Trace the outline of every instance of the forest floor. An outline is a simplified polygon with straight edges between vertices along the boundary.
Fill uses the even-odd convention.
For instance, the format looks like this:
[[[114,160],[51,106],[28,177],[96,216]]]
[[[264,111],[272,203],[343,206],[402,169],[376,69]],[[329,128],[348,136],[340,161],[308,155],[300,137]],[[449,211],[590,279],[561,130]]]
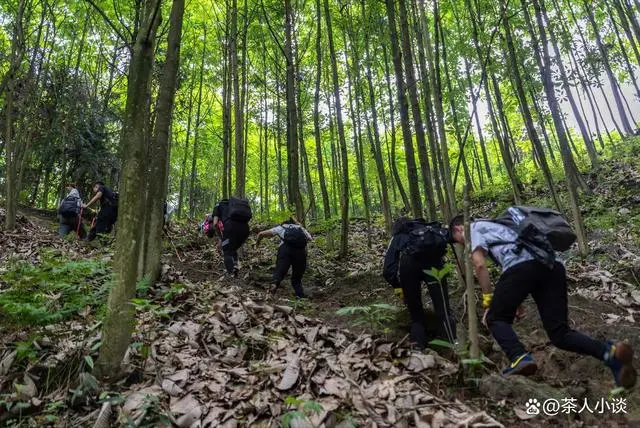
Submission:
[[[22,210],[16,232],[0,234],[0,425],[33,426],[92,426],[173,424],[179,426],[419,426],[637,426],[640,422],[640,393],[615,390],[611,374],[600,361],[555,349],[548,341],[531,298],[526,301],[527,314],[515,328],[538,362],[539,372],[531,378],[503,378],[497,374],[507,361],[481,326],[482,364],[436,344],[422,354],[409,349],[407,341],[408,318],[401,303],[380,275],[382,259],[387,242],[379,226],[372,226],[370,248],[364,221],[352,221],[351,251],[347,260],[337,260],[331,244],[338,233],[311,228],[316,239],[309,249],[309,269],[304,281],[309,300],[294,300],[287,280],[274,294],[268,291],[270,272],[275,260],[276,241],[254,250],[251,237],[242,256],[242,276],[236,280],[223,275],[219,252],[213,242],[197,235],[193,227],[176,227],[164,258],[162,279],[154,284],[140,283],[136,300],[137,323],[132,344],[125,358],[126,376],[109,385],[98,382],[91,373],[100,345],[100,327],[111,277],[111,251],[57,238],[54,220],[41,211]],[[569,252],[567,259],[570,294],[570,326],[601,339],[627,340],[640,350],[640,174],[636,153],[625,158],[606,162],[598,173],[586,178],[594,193],[583,197],[583,212],[589,232],[590,255],[584,260]],[[508,195],[476,196],[473,214],[486,217],[508,206]],[[450,279],[452,307],[462,333],[467,323],[458,280]],[[376,313],[370,316],[338,316],[337,309],[357,306]],[[528,414],[526,404],[531,398],[560,408],[542,408],[539,415]],[[525,195],[528,204],[548,204],[546,194],[538,188]]]

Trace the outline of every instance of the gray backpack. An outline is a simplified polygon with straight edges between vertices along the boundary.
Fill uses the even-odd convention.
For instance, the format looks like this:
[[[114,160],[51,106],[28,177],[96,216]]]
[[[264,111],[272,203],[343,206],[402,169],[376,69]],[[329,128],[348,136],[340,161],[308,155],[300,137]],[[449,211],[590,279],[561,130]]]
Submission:
[[[577,238],[570,225],[560,212],[551,209],[523,206],[514,206],[509,208],[498,217],[489,221],[508,227],[516,232],[518,236],[516,243],[531,254],[534,258],[552,269],[555,262],[555,252],[568,250]],[[497,245],[502,243],[493,243]]]

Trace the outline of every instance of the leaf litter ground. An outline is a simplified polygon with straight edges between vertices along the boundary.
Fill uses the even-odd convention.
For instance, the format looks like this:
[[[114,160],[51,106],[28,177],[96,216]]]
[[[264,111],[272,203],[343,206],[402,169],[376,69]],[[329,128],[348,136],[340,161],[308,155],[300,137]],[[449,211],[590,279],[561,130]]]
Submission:
[[[364,223],[353,222],[352,251],[347,261],[337,262],[329,250],[310,246],[310,269],[304,283],[312,299],[296,302],[287,283],[274,293],[268,292],[268,274],[275,255],[274,243],[257,250],[247,247],[243,259],[242,279],[224,277],[218,252],[213,242],[182,231],[165,256],[162,281],[143,291],[137,301],[138,325],[125,362],[129,375],[117,385],[100,385],[90,373],[100,340],[100,316],[95,308],[85,308],[66,321],[37,328],[5,328],[0,343],[0,422],[37,426],[103,426],[162,423],[183,426],[289,426],[528,426],[625,426],[640,418],[640,402],[636,391],[626,397],[626,415],[565,415],[532,418],[524,412],[526,400],[554,397],[594,401],[607,397],[614,384],[601,362],[555,349],[549,344],[532,302],[526,301],[527,317],[515,327],[539,363],[540,371],[531,379],[506,380],[495,373],[506,361],[483,329],[481,340],[483,353],[491,362],[471,375],[456,358],[445,359],[436,352],[415,353],[406,346],[406,318],[398,317],[390,332],[373,332],[365,326],[352,327],[349,319],[334,314],[339,307],[398,302],[378,274],[385,243],[380,233],[375,231],[372,249],[367,248]],[[599,182],[594,199],[603,194],[611,201],[607,213],[615,219],[624,216],[633,220],[608,229],[592,229],[590,246],[595,255],[584,261],[568,260],[570,291],[570,325],[601,339],[626,339],[640,349],[640,298],[636,276],[640,264],[635,217],[640,214],[630,195],[615,188],[634,189],[640,181],[628,171]],[[39,264],[47,248],[67,252],[71,259],[110,259],[109,253],[58,239],[49,220],[32,215],[20,217],[18,233],[0,233],[0,275],[6,272],[7,260],[18,258]],[[452,300],[458,320],[465,314],[459,290],[454,290]],[[594,201],[586,209],[601,220],[603,208]],[[497,203],[489,203],[484,213],[495,212]],[[625,166],[615,165],[609,171],[624,171]],[[10,287],[0,279],[1,292]]]

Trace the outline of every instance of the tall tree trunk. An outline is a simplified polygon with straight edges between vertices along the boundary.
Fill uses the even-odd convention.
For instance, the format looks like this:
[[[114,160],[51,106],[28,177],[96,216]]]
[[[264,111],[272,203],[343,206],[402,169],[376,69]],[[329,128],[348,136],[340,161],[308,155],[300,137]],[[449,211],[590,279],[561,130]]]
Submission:
[[[169,141],[180,56],[180,48],[185,0],[173,0],[170,18],[170,27],[168,37],[166,59],[158,94],[157,113],[153,138],[150,152],[152,153],[147,198],[147,219],[149,231],[145,265],[145,273],[153,282],[159,278],[163,245],[162,233],[164,221],[163,205],[167,196],[167,189],[169,152]]]
[[[391,79],[388,57],[386,48],[386,44],[382,43],[385,70],[386,83],[389,107],[391,140],[391,170],[406,211],[410,211],[411,206],[400,175],[398,169],[396,159],[396,137],[395,116],[395,112],[390,77]]]
[[[555,56],[555,62],[559,69],[563,87],[568,99],[574,118],[576,121],[588,153],[592,167],[599,168],[599,163],[595,147],[581,114],[576,104],[567,75],[564,64],[552,25],[549,20],[544,0],[540,0],[540,5],[543,16],[549,30],[549,39],[553,48]]]
[[[352,82],[353,77],[347,54],[347,38],[345,34],[344,38],[345,42],[345,66],[347,77],[347,83],[349,99],[349,107],[352,120],[352,128],[358,175],[363,201],[367,236],[367,243],[370,248],[372,244],[371,239],[371,223],[370,214],[371,208],[370,195],[366,173],[365,164],[365,159],[362,147],[362,135],[360,121],[360,109],[359,100],[357,94],[359,81]],[[360,68],[359,60],[352,41],[350,45],[354,53],[352,62],[354,70]],[[356,107],[354,111],[354,98]]]
[[[293,12],[291,4],[291,0],[285,0],[285,40],[284,51],[286,63],[286,73],[287,123],[288,169],[289,196],[288,201],[290,205],[295,205],[296,215],[299,220],[304,221],[305,213],[299,186],[299,163],[298,114],[296,103],[295,64],[294,65],[295,58],[293,50]]]
[[[438,2],[434,2],[433,6],[434,26],[434,41],[433,58],[431,58],[432,47],[429,32],[425,32],[427,47],[428,61],[433,64],[433,69],[431,82],[435,103],[435,113],[437,118],[438,128],[440,134],[442,165],[443,170],[442,174],[445,186],[445,192],[448,202],[448,209],[445,209],[445,218],[448,221],[457,211],[457,206],[455,198],[455,190],[452,179],[452,173],[449,158],[449,153],[444,119],[443,98],[442,87],[440,79],[441,74],[440,65],[440,34],[437,23],[440,18]],[[448,211],[449,216],[446,215]]]
[[[281,124],[281,105],[280,98],[281,100],[280,92],[281,84],[280,79],[279,68],[276,64],[276,138],[275,145],[278,169],[278,205],[280,211],[284,211],[285,207],[284,200],[285,191],[283,175],[282,153],[281,150],[282,145]]]
[[[482,79],[485,94],[487,98],[487,106],[494,137],[497,142],[512,189],[514,200],[517,204],[521,203],[522,198],[521,193],[521,186],[519,181],[516,176],[507,141],[497,122],[491,92],[489,86],[489,78]],[[474,10],[470,0],[465,0],[465,3],[470,13],[472,28],[472,36],[478,60],[482,64],[484,60],[483,50],[479,40],[477,11]],[[492,81],[496,95],[501,94],[494,75]],[[487,68],[491,68],[491,59],[488,57]],[[495,101],[501,105],[501,98]],[[500,111],[498,113],[503,117]]]
[[[590,77],[595,80],[596,85],[599,89],[608,111],[611,120],[619,134],[622,135],[623,133],[622,129],[618,123],[609,102],[610,95],[604,90],[604,86],[600,79],[601,72],[597,69],[593,61],[587,61],[591,73]],[[574,2],[571,0],[567,0],[566,6],[570,13],[574,26],[580,38],[584,50],[589,50],[589,45],[586,40],[580,23],[576,16],[573,8]],[[599,110],[599,104],[596,105]]]
[[[303,131],[304,131],[304,118],[302,110],[302,81],[298,81],[297,85],[296,85],[298,117],[298,132],[300,152],[306,185],[306,192],[309,199],[309,207],[307,211],[311,213],[311,217],[314,221],[317,217],[317,209],[311,173],[309,163]],[[296,60],[296,75],[300,77],[299,65]]]
[[[409,30],[408,15],[405,0],[399,0],[399,13],[403,55],[405,75],[413,119],[414,129],[415,129],[419,161],[421,169],[421,174],[426,195],[428,211],[430,219],[435,220],[437,215],[431,170],[427,153],[427,149],[420,105],[417,90],[417,81],[415,75]]]
[[[562,206],[556,190],[552,175],[545,156],[544,150],[535,127],[522,81],[521,77],[510,25],[509,21],[506,17],[503,21],[503,26],[506,38],[508,53],[507,57],[510,61],[511,68],[510,73],[514,77],[515,88],[528,135],[535,149],[535,153],[552,196],[555,205],[559,211],[562,211]]]
[[[578,246],[581,254],[585,256],[587,252],[586,239],[586,233],[579,205],[576,176],[573,159],[569,145],[565,128],[562,122],[561,111],[556,97],[552,79],[551,66],[551,58],[549,54],[549,46],[542,14],[538,0],[533,0],[539,34],[541,38],[540,43],[542,50],[544,64],[540,72],[543,78],[545,92],[560,145],[561,153],[566,175],[569,199],[574,222],[574,226],[578,239]],[[525,4],[524,7],[526,21],[530,21],[529,13]],[[538,44],[534,34],[531,34],[534,45]],[[538,56],[539,48],[534,48],[534,54]],[[542,60],[537,62],[541,64]]]
[[[341,234],[340,257],[345,258],[348,252],[349,216],[348,195],[349,189],[349,177],[347,147],[345,136],[340,95],[340,85],[337,67],[336,53],[335,51],[330,10],[328,0],[324,0],[324,7],[330,55],[333,86],[333,93],[336,112],[336,116],[341,157],[341,170],[342,174],[341,185]]]
[[[184,196],[186,184],[186,178],[187,162],[189,150],[190,139],[192,119],[193,99],[193,91],[195,83],[195,79],[192,79],[189,92],[189,99],[187,111],[187,124],[185,142],[185,146],[181,169],[180,174],[181,172],[177,213],[178,218],[182,218],[182,210],[184,202]],[[223,137],[223,142],[226,141]],[[224,100],[224,93],[223,98]]]
[[[600,30],[597,24],[596,24],[593,12],[593,4],[590,4],[588,0],[584,0],[584,8],[587,13],[587,17],[592,27],[597,46],[601,56],[607,76],[609,80],[623,130],[627,134],[633,133],[633,129],[628,117],[624,108],[622,97],[618,84],[618,82],[613,73],[609,60],[606,49],[603,43],[599,32]]]
[[[445,79],[449,96],[450,104],[454,126],[454,131],[459,148],[459,155],[461,158],[467,186],[471,187],[469,191],[473,190],[473,182],[471,178],[464,151],[466,141],[462,141],[458,119],[456,104],[454,97],[449,70],[447,55],[445,36],[442,25],[442,20],[440,19],[437,23],[441,41],[443,63],[445,74]]]
[[[314,94],[314,135],[317,163],[318,175],[322,198],[324,218],[327,221],[331,216],[330,205],[323,160],[321,135],[320,126],[319,108],[320,98],[320,89],[322,74],[322,50],[321,45],[322,23],[321,0],[315,0],[316,12],[316,39],[315,43],[316,63],[316,70]]]
[[[244,113],[242,99],[240,91],[240,69],[238,63],[238,50],[237,46],[238,32],[238,9],[237,0],[233,0],[231,10],[231,36],[230,41],[231,69],[233,86],[234,102],[234,113],[235,151],[235,189],[234,194],[239,197],[244,197],[245,189],[244,158]]]
[[[20,167],[21,147],[14,132],[14,109],[16,109],[16,92],[19,78],[18,73],[26,51],[24,27],[25,11],[27,7],[27,0],[19,0],[13,24],[13,34],[11,44],[11,54],[9,64],[9,69],[2,83],[6,85],[4,104],[4,142],[6,146],[5,163],[5,229],[10,230],[14,229],[16,224],[17,207],[19,192],[17,175]]]
[[[399,42],[396,28],[395,5],[393,0],[385,0],[387,13],[392,57],[396,78],[396,87],[400,116],[400,121],[402,130],[407,168],[407,172],[412,214],[417,217],[422,216],[423,212],[418,182],[418,177],[413,144],[413,140],[410,127],[408,112],[408,104],[405,92],[405,85],[401,53],[399,49]]]
[[[204,71],[206,52],[207,28],[205,25],[204,30],[204,36],[201,60],[199,80],[199,86],[196,113],[193,152],[191,170],[189,201],[189,215],[191,219],[195,219],[196,203],[196,191],[197,169],[197,161],[201,121],[202,92],[203,86]]]
[[[373,154],[379,179],[381,206],[385,223],[385,229],[388,234],[391,234],[392,219],[388,191],[387,175],[385,170],[380,139],[375,94],[375,90],[373,84],[373,74],[371,68],[372,60],[370,51],[369,28],[365,28],[364,34],[365,60],[369,98],[369,104],[372,123],[370,128],[372,128],[373,138],[370,137],[371,145],[371,150]],[[365,1],[361,0],[360,4],[363,18],[365,17]],[[365,102],[363,94],[363,104]]]
[[[107,314],[104,321],[102,335],[102,344],[97,364],[98,374],[114,379],[119,373],[121,362],[129,345],[134,323],[135,310],[130,300],[135,297],[138,274],[138,261],[141,245],[140,238],[143,221],[145,216],[143,199],[139,197],[139,191],[145,191],[148,185],[145,164],[146,149],[144,136],[149,105],[151,76],[153,68],[156,30],[160,20],[161,0],[151,0],[145,3],[143,25],[137,35],[130,63],[127,97],[121,142],[125,156],[120,189],[121,193],[119,207],[114,268],[116,281],[109,294]]]
[[[467,83],[469,87],[469,91],[471,95],[472,99],[472,106],[475,125],[478,133],[484,167],[488,178],[493,184],[493,178],[486,149],[486,144],[484,138],[482,127],[480,123],[479,116],[477,108],[478,97],[474,97],[473,91],[474,87],[471,78],[470,69],[469,64],[466,58],[464,58]]]
[[[445,213],[447,204],[443,194],[440,174],[439,173],[439,154],[436,131],[434,126],[433,113],[433,105],[431,97],[431,89],[429,79],[424,42],[424,34],[429,31],[426,27],[426,20],[421,18],[417,5],[417,1],[413,0],[412,5],[417,43],[418,59],[420,78],[422,85],[422,94],[425,111],[425,116],[426,134],[428,138],[431,156],[435,192],[437,196],[440,209]]]
[[[231,161],[230,157],[231,135],[231,101],[230,103],[231,93],[230,89],[232,77],[230,54],[230,50],[226,42],[231,40],[229,33],[229,19],[225,20],[225,41],[222,48],[223,60],[222,93],[222,113],[223,135],[222,140],[223,160],[222,197],[226,200],[229,196],[229,191],[231,178],[229,172]],[[227,1],[226,16],[229,17],[230,13],[229,3]]]

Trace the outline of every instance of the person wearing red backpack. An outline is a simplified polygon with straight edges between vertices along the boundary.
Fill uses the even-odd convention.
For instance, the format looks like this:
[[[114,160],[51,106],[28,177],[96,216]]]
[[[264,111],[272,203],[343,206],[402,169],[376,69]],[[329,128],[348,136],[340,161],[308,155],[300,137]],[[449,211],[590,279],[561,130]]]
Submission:
[[[81,213],[82,201],[79,192],[74,184],[70,183],[66,185],[67,195],[62,201],[58,209],[59,219],[59,230],[58,232],[61,237],[65,237],[72,232],[76,232],[81,240],[87,234],[81,219]]]
[[[567,281],[565,267],[556,257],[554,248],[564,244],[564,250],[575,240],[575,235],[563,244],[562,239],[574,233],[559,213],[552,210],[529,207],[511,207],[499,219],[473,221],[470,226],[470,237],[465,236],[463,216],[459,215],[451,220],[449,228],[453,241],[463,245],[470,238],[472,257],[476,277],[482,290],[482,303],[485,310],[483,320],[494,338],[510,360],[510,364],[503,370],[503,375],[532,375],[537,369],[536,362],[520,341],[512,326],[514,319],[523,318],[522,302],[530,295],[534,298],[545,329],[553,345],[564,350],[594,357],[603,361],[612,371],[616,385],[629,388],[636,383],[636,372],[632,364],[633,350],[630,344],[623,342],[606,342],[594,339],[569,327]],[[490,274],[486,264],[487,256],[502,268],[502,273],[492,293]]]
[[[221,237],[221,246],[223,254],[224,265],[227,272],[237,278],[239,272],[238,251],[246,241],[250,233],[250,229],[248,224],[252,217],[252,213],[250,205],[246,199],[242,198],[230,197],[232,198],[220,200],[213,209],[213,233],[218,233]]]

